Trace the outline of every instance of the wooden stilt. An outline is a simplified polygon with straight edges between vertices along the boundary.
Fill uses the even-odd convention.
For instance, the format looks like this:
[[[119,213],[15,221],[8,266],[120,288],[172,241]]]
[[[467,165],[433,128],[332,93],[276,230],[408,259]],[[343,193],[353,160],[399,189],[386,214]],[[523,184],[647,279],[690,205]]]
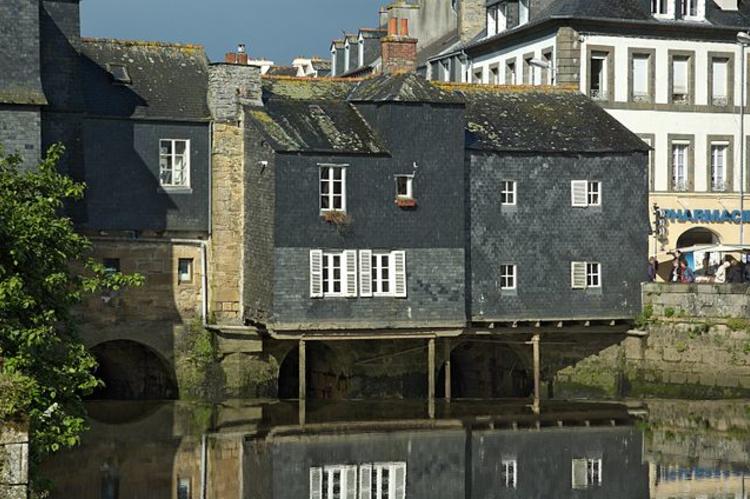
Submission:
[[[540,382],[541,384],[540,375],[540,334],[536,334],[532,337],[533,357],[534,389],[533,413],[540,414]]]
[[[435,356],[436,352],[435,345],[435,338],[428,339],[428,398],[430,418],[435,418],[435,393],[436,385],[435,370],[436,360]]]

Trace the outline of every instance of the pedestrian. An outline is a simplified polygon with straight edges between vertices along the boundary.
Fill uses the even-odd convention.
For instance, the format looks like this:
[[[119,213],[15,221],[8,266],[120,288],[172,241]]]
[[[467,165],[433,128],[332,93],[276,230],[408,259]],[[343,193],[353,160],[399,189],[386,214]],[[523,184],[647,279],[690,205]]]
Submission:
[[[695,282],[695,276],[693,271],[687,264],[684,260],[680,262],[680,282],[684,284],[690,284]]]
[[[727,274],[727,279],[726,279],[728,283],[738,284],[744,282],[744,270],[742,265],[736,260],[732,258]]]
[[[677,283],[681,282],[680,270],[680,261],[676,257],[673,261],[673,266],[670,275],[670,283]]]
[[[648,282],[655,282],[658,274],[658,263],[656,257],[649,257],[648,276]]]
[[[727,273],[728,269],[731,265],[729,261],[724,261],[718,268],[715,274],[714,282],[720,284],[725,283],[727,279]]]

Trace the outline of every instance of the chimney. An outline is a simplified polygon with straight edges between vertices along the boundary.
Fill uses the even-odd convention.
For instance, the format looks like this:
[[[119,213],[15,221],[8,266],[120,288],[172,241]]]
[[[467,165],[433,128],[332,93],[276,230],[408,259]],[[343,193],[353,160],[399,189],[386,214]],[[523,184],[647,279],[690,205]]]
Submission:
[[[417,44],[417,39],[410,37],[409,32],[408,19],[402,18],[390,18],[388,24],[388,34],[381,39],[382,71],[385,74],[394,74],[412,72],[416,72]]]
[[[225,63],[231,64],[246,65],[248,64],[248,57],[245,44],[239,44],[237,48],[236,52],[227,52],[225,55]]]

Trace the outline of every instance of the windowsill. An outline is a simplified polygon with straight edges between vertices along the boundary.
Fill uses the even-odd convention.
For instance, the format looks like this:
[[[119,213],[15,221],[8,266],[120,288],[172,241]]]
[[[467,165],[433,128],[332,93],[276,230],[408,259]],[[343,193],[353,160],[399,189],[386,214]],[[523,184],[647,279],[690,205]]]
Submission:
[[[397,197],[395,201],[395,203],[398,207],[403,208],[413,208],[417,206],[417,202],[416,199],[412,198],[402,197]]]
[[[587,295],[594,295],[598,296],[603,294],[601,285],[598,287],[587,287],[585,290]]]
[[[515,289],[501,289],[501,296],[510,297],[514,297],[518,296],[518,290],[514,288]]]
[[[157,193],[176,194],[192,194],[194,190],[190,187],[165,186],[164,186],[157,187]]]
[[[511,204],[501,204],[501,213],[517,213],[519,207],[515,204],[509,205]]]
[[[665,14],[653,13],[652,15],[655,19],[662,20],[674,20],[675,16],[672,14]]]

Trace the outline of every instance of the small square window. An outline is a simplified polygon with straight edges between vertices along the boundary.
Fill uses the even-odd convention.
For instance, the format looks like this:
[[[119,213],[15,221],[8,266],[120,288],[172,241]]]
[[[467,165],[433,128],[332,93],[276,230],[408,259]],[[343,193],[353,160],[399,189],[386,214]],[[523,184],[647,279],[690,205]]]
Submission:
[[[501,271],[500,280],[501,290],[512,290],[516,289],[516,265],[501,265]]]
[[[516,206],[516,185],[517,185],[515,181],[503,181],[501,187],[501,205],[506,206]]]
[[[120,272],[120,258],[104,258],[102,262],[104,267],[107,274],[112,274]]]
[[[596,288],[601,287],[601,280],[600,263],[586,263],[586,283],[588,288]]]
[[[397,196],[398,198],[407,199],[413,199],[413,175],[396,175]]]
[[[125,85],[133,83],[130,77],[126,66],[122,64],[112,63],[107,64],[107,68],[114,82],[120,84]]]
[[[187,283],[192,282],[193,278],[193,259],[185,258],[180,258],[178,261],[178,282],[183,283]]]

